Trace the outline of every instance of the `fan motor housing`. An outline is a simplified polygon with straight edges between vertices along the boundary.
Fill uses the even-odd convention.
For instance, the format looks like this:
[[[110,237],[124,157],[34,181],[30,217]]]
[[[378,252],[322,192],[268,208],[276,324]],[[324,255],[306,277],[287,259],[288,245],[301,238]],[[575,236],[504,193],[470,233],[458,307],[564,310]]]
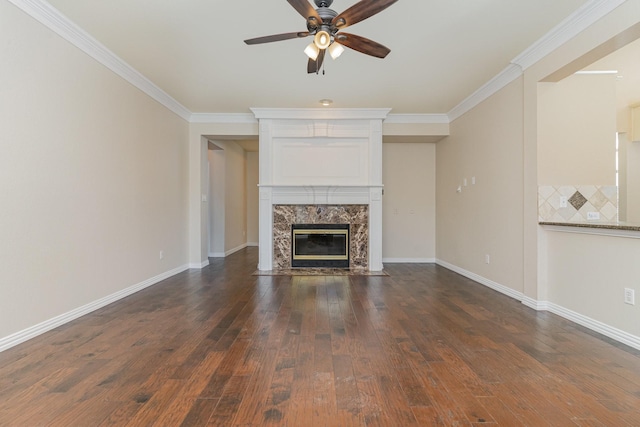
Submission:
[[[317,7],[320,8],[326,8],[330,7],[333,2],[333,0],[314,0]]]
[[[317,9],[317,12],[320,17],[324,23],[328,23],[332,21],[338,14],[337,12],[327,7],[322,7]]]

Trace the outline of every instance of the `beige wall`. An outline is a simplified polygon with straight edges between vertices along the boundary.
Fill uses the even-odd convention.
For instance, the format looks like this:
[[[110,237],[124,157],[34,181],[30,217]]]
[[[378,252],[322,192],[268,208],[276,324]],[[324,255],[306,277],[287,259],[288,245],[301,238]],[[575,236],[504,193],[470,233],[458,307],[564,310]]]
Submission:
[[[538,163],[538,148],[544,148],[539,136],[538,95],[539,82],[562,67],[569,74],[585,66],[584,62],[573,70],[567,65],[640,21],[640,1],[627,2],[526,70],[522,76],[452,123],[450,136],[437,144],[437,259],[469,273],[476,278],[486,279],[522,293],[523,301],[532,306],[547,307],[566,316],[568,312],[604,333],[609,333],[612,328],[625,334],[638,335],[639,306],[624,305],[622,287],[630,287],[639,290],[637,282],[638,273],[630,258],[639,254],[640,239],[561,233],[544,229],[537,224],[537,188],[540,180],[552,176],[548,169],[559,167]],[[477,184],[458,193],[454,191],[465,177],[476,176]],[[484,264],[483,256],[491,254],[491,264]],[[609,162],[611,158],[608,153],[604,162]]]
[[[209,210],[207,227],[210,233],[209,251],[211,256],[224,256],[244,247],[246,242],[247,205],[246,164],[245,150],[233,141],[226,141],[216,140],[211,142],[220,150],[208,150],[209,187],[212,198],[208,204]]]
[[[627,238],[553,232],[547,232],[546,240],[549,287],[549,300],[555,304],[636,336],[640,338],[640,312],[637,306],[624,304],[624,288],[636,288],[636,302],[640,294],[639,280],[640,274],[640,240]]]
[[[236,138],[240,136],[252,137],[258,135],[258,123],[233,123],[191,123],[189,127],[189,187],[188,191],[189,207],[189,258],[191,267],[199,267],[208,264],[209,246],[209,203],[202,203],[202,195],[208,194],[209,183],[208,170],[208,157],[207,152],[208,140],[215,140],[222,146],[222,141],[227,137]]]
[[[383,143],[383,180],[384,186],[383,209],[383,262],[435,262],[435,144],[421,143],[394,143]]]
[[[209,190],[209,221],[208,225],[209,235],[209,256],[214,257],[224,257],[225,249],[225,217],[226,213],[225,205],[226,183],[226,152],[212,143],[210,143],[208,152]]]
[[[540,83],[538,89],[538,185],[615,185],[616,88],[616,75],[572,75],[556,83]]]
[[[7,2],[0,2],[0,53],[3,64],[0,68],[0,196],[1,200],[0,219],[0,339],[176,269],[186,268],[188,241],[186,226],[188,219],[188,124],[147,96]]]
[[[233,251],[244,246],[246,243],[247,208],[246,201],[246,162],[244,149],[234,142],[230,141],[224,141],[224,146],[226,158],[225,213],[225,252]]]
[[[605,236],[594,237],[577,234],[558,235],[558,232],[543,230],[534,223],[527,222],[525,226],[538,228],[539,241],[529,242],[529,251],[537,244],[537,271],[527,270],[525,276],[526,280],[536,279],[538,298],[567,308],[584,317],[603,324],[611,326],[629,334],[638,334],[637,322],[632,322],[628,316],[612,322],[612,317],[623,310],[632,310],[638,319],[640,306],[626,306],[620,291],[620,286],[635,287],[637,282],[637,275],[632,265],[620,262],[627,259],[629,253],[636,253],[640,240]],[[566,66],[571,71],[572,64],[579,64],[582,56],[590,57],[593,52],[600,52],[596,47],[612,39],[624,40],[627,28],[636,33],[632,26],[637,24],[640,13],[640,0],[626,2],[525,71],[525,93],[530,94],[537,90],[538,82],[557,70]],[[536,143],[536,97],[525,98],[525,146],[530,147]],[[536,163],[536,156],[526,156],[525,167],[532,169]],[[525,196],[535,200],[532,187],[527,187],[530,191]],[[611,275],[609,279],[603,279],[602,271],[608,271]],[[538,170],[543,170],[545,165],[537,165]],[[531,228],[524,233],[530,237]],[[533,295],[533,289],[529,288],[529,295]],[[590,299],[590,303],[583,302],[585,298]],[[574,294],[575,301],[569,302]],[[621,43],[611,43],[620,47]]]
[[[247,204],[247,243],[250,245],[257,245],[259,242],[259,191],[258,187],[259,179],[259,159],[258,152],[246,152],[246,169],[247,173],[246,178],[247,190],[246,188]]]
[[[629,142],[625,138],[624,142],[626,145],[626,154],[625,158],[626,164],[626,203],[626,220],[633,222],[640,223],[640,142]]]
[[[436,201],[437,223],[437,259],[519,292],[523,291],[523,178],[522,163],[523,159],[522,80],[518,79],[451,124],[451,135],[437,144],[437,194]],[[490,263],[486,264],[486,255],[490,256]],[[477,184],[471,184],[474,176]],[[460,185],[461,192],[456,191]]]

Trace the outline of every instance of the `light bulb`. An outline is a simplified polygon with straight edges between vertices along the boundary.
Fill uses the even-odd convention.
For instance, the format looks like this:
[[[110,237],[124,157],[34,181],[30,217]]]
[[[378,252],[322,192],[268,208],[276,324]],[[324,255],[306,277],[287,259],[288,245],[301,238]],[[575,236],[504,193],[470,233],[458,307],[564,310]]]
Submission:
[[[344,47],[340,44],[336,42],[333,42],[329,47],[329,53],[332,58],[334,60],[338,58],[344,51]]]
[[[331,42],[331,38],[328,32],[327,32],[323,30],[317,33],[314,38],[314,42],[316,46],[320,49],[325,49],[329,46]]]
[[[316,60],[319,54],[319,50],[317,46],[312,42],[304,49],[304,53],[312,60]]]

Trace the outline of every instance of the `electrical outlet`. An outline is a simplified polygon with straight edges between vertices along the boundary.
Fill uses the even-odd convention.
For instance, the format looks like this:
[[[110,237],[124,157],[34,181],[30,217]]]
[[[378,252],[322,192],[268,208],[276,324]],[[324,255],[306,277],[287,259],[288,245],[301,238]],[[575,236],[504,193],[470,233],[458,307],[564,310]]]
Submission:
[[[587,212],[587,220],[599,220],[600,218],[600,213],[598,212]]]
[[[485,254],[485,262],[486,264],[490,264],[490,256],[489,254]]]
[[[163,259],[164,255],[162,249],[159,253],[159,259]]]
[[[568,205],[568,201],[567,197],[563,196],[561,196],[560,199],[560,208],[566,208]]]
[[[624,301],[626,304],[635,305],[635,293],[634,289],[626,288],[624,290]]]

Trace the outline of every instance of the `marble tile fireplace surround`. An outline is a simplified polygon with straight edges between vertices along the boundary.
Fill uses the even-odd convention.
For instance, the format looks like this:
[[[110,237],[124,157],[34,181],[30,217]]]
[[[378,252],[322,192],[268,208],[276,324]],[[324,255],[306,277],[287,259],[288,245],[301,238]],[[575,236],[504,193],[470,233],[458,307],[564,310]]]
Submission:
[[[382,272],[382,123],[391,109],[253,109],[253,113],[259,121],[259,259],[258,270],[267,271],[291,268],[291,224],[349,224],[349,268]]]

